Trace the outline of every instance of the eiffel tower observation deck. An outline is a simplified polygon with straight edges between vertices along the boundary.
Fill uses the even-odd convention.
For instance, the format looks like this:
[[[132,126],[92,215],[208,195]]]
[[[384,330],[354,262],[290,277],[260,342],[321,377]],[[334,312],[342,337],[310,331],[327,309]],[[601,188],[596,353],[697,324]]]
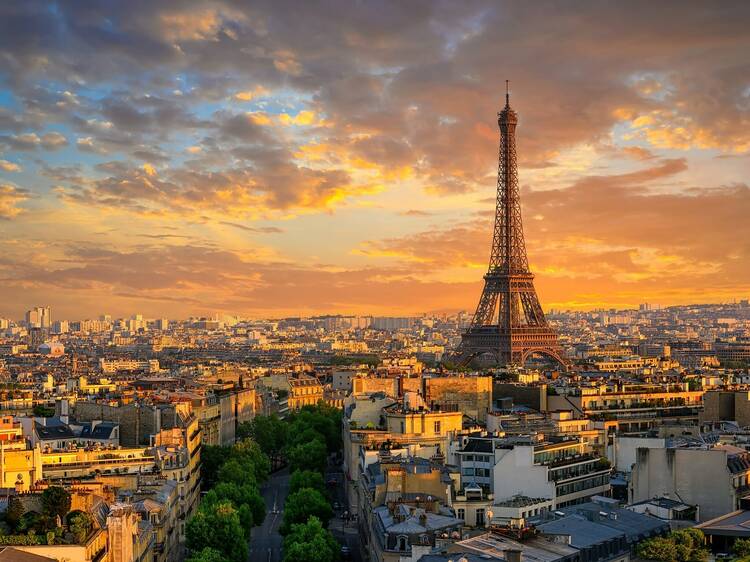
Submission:
[[[530,355],[543,355],[555,360],[567,369],[568,363],[555,332],[549,325],[542,310],[533,282],[534,277],[529,268],[524,236],[519,194],[516,147],[517,114],[510,106],[506,81],[506,105],[498,115],[500,142],[495,219],[489,267],[484,277],[485,285],[472,320],[453,356],[453,362],[464,367],[476,358],[488,359],[500,366],[522,366]]]

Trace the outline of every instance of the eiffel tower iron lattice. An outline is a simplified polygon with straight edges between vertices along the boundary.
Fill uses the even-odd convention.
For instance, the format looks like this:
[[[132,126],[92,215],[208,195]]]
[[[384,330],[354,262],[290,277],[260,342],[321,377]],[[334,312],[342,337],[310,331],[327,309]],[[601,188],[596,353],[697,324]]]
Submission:
[[[516,128],[519,117],[510,106],[506,81],[506,105],[497,117],[501,135],[499,157],[495,221],[488,271],[484,277],[485,285],[470,325],[462,335],[461,341],[453,356],[453,361],[459,365],[467,365],[476,357],[489,355],[500,365],[523,365],[530,354],[546,355],[567,368],[568,363],[555,332],[549,325],[542,310],[533,282],[534,277],[529,268],[524,236],[519,195],[516,148]]]

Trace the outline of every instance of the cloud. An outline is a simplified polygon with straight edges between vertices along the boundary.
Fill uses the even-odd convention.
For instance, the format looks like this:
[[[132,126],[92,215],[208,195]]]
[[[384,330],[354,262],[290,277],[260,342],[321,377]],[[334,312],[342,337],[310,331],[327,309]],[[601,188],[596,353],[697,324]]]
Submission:
[[[13,219],[24,211],[18,205],[22,203],[30,198],[29,192],[9,184],[0,183],[0,219]]]
[[[596,295],[596,301],[632,305],[652,294],[681,302],[692,302],[697,298],[693,287],[699,287],[702,296],[740,294],[750,288],[750,247],[737,241],[750,239],[750,225],[741,218],[750,211],[750,188],[743,184],[688,189],[677,193],[665,192],[658,187],[685,170],[684,159],[663,161],[639,171],[615,175],[585,177],[564,188],[522,193],[523,217],[539,216],[542,220],[525,222],[529,258],[547,306],[592,302],[587,295]],[[407,236],[370,241],[359,248],[360,253],[378,261],[400,264],[431,275],[455,276],[458,270],[461,280],[479,279],[487,261],[492,231],[491,216],[475,221],[443,228],[435,228]]]
[[[65,136],[57,132],[50,132],[40,136],[35,133],[26,133],[17,135],[13,135],[9,137],[0,137],[0,142],[4,142],[10,149],[15,150],[26,151],[41,147],[47,150],[56,150],[67,145],[68,142]]]
[[[155,314],[175,314],[187,304],[198,313],[220,310],[272,315],[296,312],[318,313],[332,309],[356,312],[373,311],[373,298],[386,304],[382,311],[397,305],[414,312],[432,306],[430,294],[441,290],[446,296],[445,304],[456,304],[455,298],[467,286],[416,280],[403,270],[375,268],[343,270],[319,265],[315,267],[254,259],[252,253],[243,253],[197,245],[170,245],[122,251],[99,246],[68,245],[62,247],[62,253],[57,260],[44,259],[24,260],[22,255],[0,263],[0,271],[8,296],[17,295],[22,288],[26,296],[53,290],[64,295],[84,293],[94,301],[107,295],[107,305],[110,311],[130,311],[134,305]],[[61,315],[76,314],[62,303],[57,309]]]
[[[11,172],[19,172],[23,169],[17,164],[6,160],[0,159],[0,171]]]
[[[504,101],[504,79],[511,79],[511,102],[519,114],[518,150],[529,251],[547,302],[632,302],[640,292],[681,300],[690,288],[708,286],[716,297],[746,284],[743,218],[746,179],[743,160],[750,152],[750,106],[748,99],[749,5],[745,2],[701,3],[588,3],[578,11],[557,3],[436,2],[320,3],[131,0],[127,3],[65,2],[0,2],[0,69],[5,94],[0,112],[0,148],[7,163],[26,162],[24,152],[33,151],[34,163],[23,170],[44,208],[56,208],[55,218],[79,225],[82,239],[95,240],[82,218],[173,227],[200,247],[240,240],[284,226],[278,236],[264,237],[275,256],[325,255],[332,269],[318,279],[311,264],[281,273],[303,274],[320,305],[337,306],[336,295],[318,286],[337,282],[332,270],[342,271],[341,282],[372,283],[371,304],[415,307],[432,303],[471,304],[487,258],[492,202],[482,203],[495,186],[498,137],[495,114]],[[183,293],[191,307],[206,296],[192,291],[194,280],[173,279],[162,292],[112,284],[124,308],[142,298],[166,303]],[[173,259],[178,250],[163,248],[175,238],[147,238],[155,246],[150,253],[126,245],[116,251],[145,267],[158,258]],[[263,305],[237,294],[204,302],[242,307],[285,305],[293,296],[268,288]],[[6,226],[26,245],[32,233],[48,242],[57,238],[58,229],[49,225],[24,229],[23,215]],[[339,291],[342,307],[368,302],[352,283]],[[70,301],[95,308],[100,303],[71,288]],[[80,261],[95,280],[93,256],[66,255]],[[26,192],[17,190],[9,209],[21,209]],[[262,282],[284,282],[259,266]],[[181,257],[202,263],[208,254],[184,252]],[[412,232],[426,221],[398,219],[435,217],[423,232]],[[61,149],[75,142],[75,166]],[[222,225],[196,236],[195,228],[209,224]],[[379,264],[366,273],[351,264]]]
[[[252,89],[243,91],[237,92],[233,95],[233,98],[238,101],[248,102],[253,100],[257,98],[266,96],[270,93],[267,89],[262,86],[258,85]]]
[[[273,233],[282,233],[285,231],[278,227],[253,227],[237,223],[226,221],[221,221],[220,224],[228,226],[249,232],[266,234]]]

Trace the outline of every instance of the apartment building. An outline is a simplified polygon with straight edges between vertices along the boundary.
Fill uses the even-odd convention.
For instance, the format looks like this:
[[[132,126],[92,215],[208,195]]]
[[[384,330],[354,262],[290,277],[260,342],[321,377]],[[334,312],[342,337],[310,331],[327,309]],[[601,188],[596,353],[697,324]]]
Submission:
[[[610,477],[611,469],[608,461],[599,457],[579,438],[563,437],[550,437],[539,434],[532,436],[504,437],[489,434],[473,436],[459,436],[458,447],[453,446],[451,459],[460,467],[462,483],[478,486],[500,499],[521,495],[550,499],[554,508],[582,502],[595,495],[607,495],[610,490]]]
[[[636,460],[633,466],[629,492],[631,503],[641,502],[656,497],[664,496],[677,499],[688,505],[697,506],[700,521],[706,521],[736,510],[740,507],[740,501],[750,493],[750,453],[743,449],[729,445],[711,446],[694,442],[677,443],[668,441],[663,447],[637,448]]]

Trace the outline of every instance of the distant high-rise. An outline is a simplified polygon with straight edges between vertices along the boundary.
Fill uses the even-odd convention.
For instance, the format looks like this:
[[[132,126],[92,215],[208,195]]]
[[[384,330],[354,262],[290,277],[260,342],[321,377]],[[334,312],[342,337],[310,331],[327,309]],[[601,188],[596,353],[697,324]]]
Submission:
[[[48,329],[52,326],[51,313],[50,307],[36,307],[26,312],[25,318],[28,328],[39,328]]]
[[[462,335],[462,340],[453,358],[458,364],[465,365],[476,357],[489,356],[499,365],[523,365],[530,354],[547,355],[566,367],[567,363],[555,332],[548,324],[536,293],[528,263],[523,230],[519,193],[515,134],[518,121],[517,113],[509,105],[509,95],[506,91],[506,105],[498,115],[498,123],[501,131],[494,230],[488,272],[484,277],[485,285],[477,308],[469,327]]]

